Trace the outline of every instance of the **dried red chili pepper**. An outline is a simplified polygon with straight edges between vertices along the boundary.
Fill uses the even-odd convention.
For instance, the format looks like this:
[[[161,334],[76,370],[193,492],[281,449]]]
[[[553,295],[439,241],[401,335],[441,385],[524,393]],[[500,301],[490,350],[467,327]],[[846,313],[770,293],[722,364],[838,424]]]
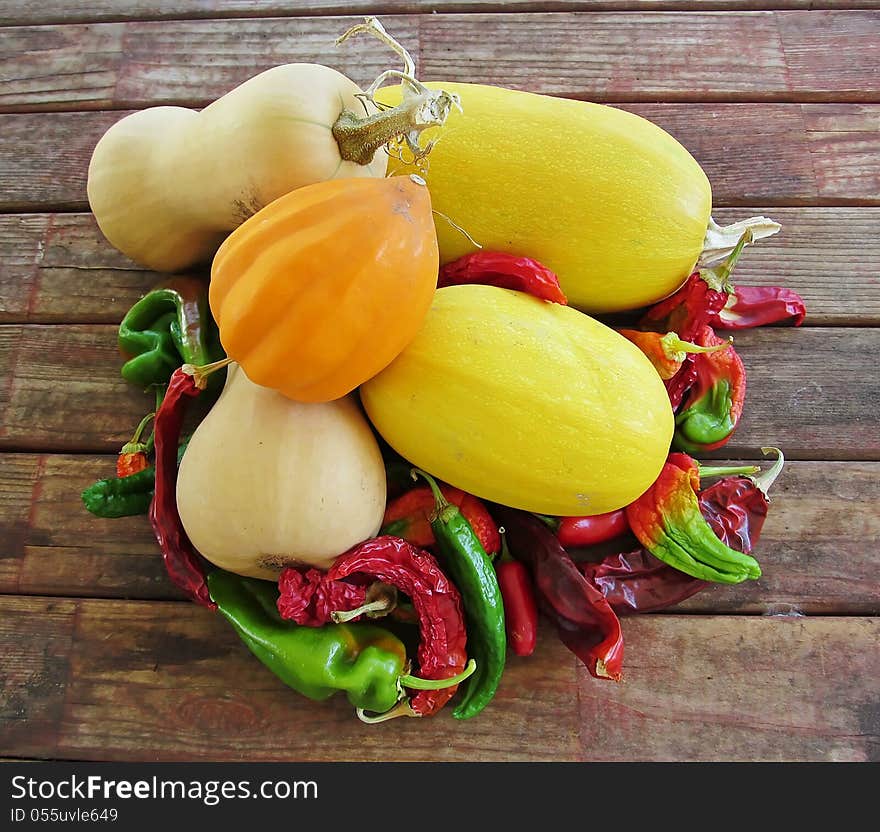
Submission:
[[[420,676],[427,680],[444,680],[460,675],[466,666],[466,631],[461,600],[458,590],[446,577],[432,555],[400,538],[386,535],[366,540],[340,556],[325,574],[313,569],[303,573],[304,581],[290,575],[291,569],[284,570],[279,581],[278,609],[282,617],[287,617],[286,610],[296,611],[306,608],[303,623],[321,624],[334,620],[332,613],[359,609],[366,597],[345,587],[333,589],[328,584],[360,581],[366,576],[393,586],[409,596],[418,615],[420,639],[417,655]],[[404,701],[394,715],[426,716],[436,713],[456,692],[457,684],[435,690],[419,690],[408,702]],[[321,582],[327,598],[344,605],[337,610],[330,610],[327,603],[313,603],[315,591],[306,589],[304,603],[298,597],[304,591],[304,582],[311,583]],[[325,615],[324,621],[315,620],[320,615]]]
[[[151,438],[146,442],[141,442],[140,438],[148,422],[154,418],[155,413],[149,413],[141,420],[132,437],[121,449],[118,456],[116,465],[117,477],[126,477],[144,470],[149,466],[148,455],[152,448],[153,442]]]
[[[177,508],[176,494],[178,450],[187,401],[198,396],[205,387],[205,368],[194,368],[190,365],[184,365],[172,373],[163,401],[156,414],[154,428],[155,462],[155,489],[149,512],[149,519],[162,553],[166,569],[173,583],[185,592],[195,602],[215,610],[217,605],[210,598],[203,560],[191,543],[183,527]]]
[[[437,287],[467,284],[485,284],[525,292],[541,299],[567,305],[567,299],[560,286],[557,275],[541,263],[531,258],[502,252],[481,250],[464,256],[441,267]]]
[[[502,540],[502,554],[495,564],[495,570],[503,601],[506,630],[509,644],[516,655],[528,656],[533,653],[536,645],[538,622],[537,604],[531,577],[525,565],[511,556],[506,541]]]
[[[401,537],[419,548],[427,548],[435,545],[435,538],[431,525],[431,518],[435,508],[435,498],[429,486],[421,486],[410,490],[390,502],[386,509],[380,534]],[[483,503],[477,497],[443,483],[440,488],[442,494],[447,501],[457,506],[476,534],[487,554],[494,555],[500,550],[501,541],[497,525]]]
[[[780,449],[767,447],[761,449],[764,454],[777,453],[777,458],[771,468],[758,476],[727,476],[699,492],[698,499],[701,512],[717,536],[734,548],[746,553],[752,552],[760,534],[769,509],[769,490],[782,470],[784,463],[784,455]]]
[[[693,360],[695,379],[675,418],[674,448],[692,454],[719,449],[729,441],[739,423],[745,401],[746,389],[746,372],[742,361],[733,346],[715,334],[711,326],[705,324],[695,337],[698,344],[727,348],[698,355]]]
[[[320,626],[333,620],[333,611],[349,611],[362,608],[366,604],[367,585],[338,581],[324,581],[324,571],[312,568],[305,570],[287,568],[280,575],[278,584],[280,593],[277,603],[278,610],[282,618],[307,626]]]
[[[551,529],[534,515],[504,506],[493,506],[493,514],[506,531],[505,538],[514,557],[528,566],[533,578],[537,595],[542,607],[555,624],[561,640],[585,665],[595,678],[619,680],[622,674],[624,643],[619,619],[604,596],[584,578]]]
[[[790,289],[779,287],[732,286],[724,307],[711,316],[709,322],[714,326],[721,329],[737,330],[771,324],[789,320],[793,326],[800,326],[806,315],[806,306],[800,295]]]

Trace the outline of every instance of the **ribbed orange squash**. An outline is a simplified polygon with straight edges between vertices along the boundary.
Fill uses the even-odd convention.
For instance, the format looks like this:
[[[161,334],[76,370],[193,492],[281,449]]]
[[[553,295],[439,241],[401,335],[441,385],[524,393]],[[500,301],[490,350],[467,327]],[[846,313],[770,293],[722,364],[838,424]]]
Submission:
[[[418,176],[331,180],[300,188],[270,203],[240,226],[225,240],[213,260],[209,299],[223,347],[252,381],[302,402],[332,401],[350,392],[388,365],[416,335],[430,306],[437,283],[438,247],[428,190]]]

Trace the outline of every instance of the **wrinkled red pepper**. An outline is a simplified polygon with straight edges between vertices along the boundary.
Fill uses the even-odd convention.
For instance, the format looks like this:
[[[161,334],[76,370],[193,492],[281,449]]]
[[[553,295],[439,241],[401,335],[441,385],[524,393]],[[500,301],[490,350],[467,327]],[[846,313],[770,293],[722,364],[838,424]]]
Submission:
[[[643,314],[638,323],[639,329],[663,333],[674,332],[684,341],[694,342],[700,329],[709,323],[725,305],[728,299],[727,292],[711,287],[699,272],[694,272],[688,279],[674,294],[652,306]]]
[[[781,287],[736,286],[732,288],[724,307],[710,317],[709,323],[719,329],[737,330],[788,321],[794,326],[800,326],[806,315],[806,308],[803,299],[794,291]]]
[[[200,387],[188,364],[172,373],[163,401],[155,415],[154,434],[155,460],[155,489],[149,512],[149,519],[162,554],[166,569],[173,583],[182,590],[195,602],[215,610],[217,605],[211,600],[207,584],[204,562],[188,538],[178,513],[176,495],[178,446],[188,400],[197,397],[202,391],[205,379],[200,379]]]
[[[430,680],[440,680],[460,675],[466,666],[466,631],[460,594],[444,574],[431,554],[393,536],[381,536],[366,540],[340,556],[327,571],[285,569],[279,580],[278,610],[282,617],[314,626],[333,621],[332,613],[359,609],[365,601],[364,579],[368,577],[395,587],[410,598],[418,616],[420,639],[417,655],[420,677]],[[413,715],[424,716],[436,713],[456,692],[457,684],[437,690],[419,690],[408,702]],[[353,581],[359,585],[357,589],[349,588]]]
[[[429,486],[420,486],[410,490],[393,500],[386,509],[380,534],[401,537],[419,548],[428,548],[436,544],[431,525],[431,517],[435,509],[435,498]],[[501,540],[497,525],[483,503],[477,497],[442,483],[439,488],[447,501],[457,506],[476,534],[487,554],[494,555],[500,550]]]
[[[697,343],[710,347],[715,346],[727,348],[696,355],[693,359],[695,379],[675,418],[674,448],[692,454],[718,449],[728,442],[739,424],[744,405],[746,392],[746,372],[742,361],[733,346],[715,334],[711,326],[705,324],[696,335]]]
[[[481,250],[464,256],[441,267],[438,282],[438,288],[452,285],[483,284],[525,292],[540,299],[566,305],[567,299],[560,286],[558,276],[551,270],[536,260],[528,257],[495,251]]]
[[[547,525],[532,514],[502,506],[492,506],[493,514],[506,531],[505,536],[513,556],[527,565],[532,575],[539,602],[547,615],[555,622],[560,639],[584,664],[593,677],[618,681],[621,677],[624,651],[624,640],[618,617],[603,595],[581,575],[576,565]]]

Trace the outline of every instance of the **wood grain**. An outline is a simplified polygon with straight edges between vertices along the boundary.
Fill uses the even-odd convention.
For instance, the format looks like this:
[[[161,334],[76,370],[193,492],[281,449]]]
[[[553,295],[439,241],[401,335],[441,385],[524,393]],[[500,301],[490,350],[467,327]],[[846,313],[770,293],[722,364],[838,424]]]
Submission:
[[[681,142],[702,165],[712,184],[715,207],[764,205],[763,211],[775,206],[847,204],[880,205],[880,105],[720,104],[636,104],[621,106],[655,122]],[[112,112],[0,114],[0,212],[37,212],[51,210],[88,210],[86,179],[91,152],[103,133],[126,113]]]
[[[0,22],[1,26],[131,20],[272,17],[292,17],[316,14],[377,14],[381,15],[426,12],[507,12],[642,11],[673,10],[692,11],[725,10],[729,11],[803,9],[871,9],[880,7],[880,0],[348,0],[303,0],[294,6],[274,0],[220,0],[214,3],[203,0],[102,0],[86,3],[70,0],[37,7],[26,0],[0,0]]]
[[[0,690],[2,706],[22,719],[0,721],[0,746],[15,755],[83,759],[156,760],[439,760],[624,760],[647,759],[877,760],[878,746],[876,621],[871,619],[750,617],[648,616],[626,620],[626,680],[618,685],[588,678],[550,632],[544,632],[534,656],[510,659],[496,699],[481,716],[461,724],[446,712],[418,723],[403,719],[376,726],[361,725],[341,696],[315,704],[288,690],[246,651],[222,619],[188,603],[81,600],[64,601],[7,596],[0,599],[0,644],[15,677]],[[43,638],[31,636],[36,623]]]
[[[583,755],[596,760],[620,760],[624,748],[633,760],[669,761],[674,760],[705,761],[721,760],[861,762],[880,760],[880,721],[877,674],[872,668],[880,656],[876,648],[880,625],[877,619],[778,617],[716,617],[698,620],[669,616],[627,618],[624,631],[627,646],[625,683],[599,687],[579,668]]]
[[[719,99],[724,100],[876,100],[880,75],[880,20],[874,11],[845,11],[704,13],[573,13],[404,15],[383,17],[384,26],[413,54],[423,78],[496,84],[539,92],[606,101]],[[373,39],[341,49],[332,42],[356,20],[349,17],[311,17],[76,24],[9,28],[0,46],[0,58],[8,76],[0,95],[0,107],[5,110],[135,108],[161,103],[203,106],[258,72],[280,63],[303,61],[329,64],[364,85],[386,68],[396,68],[397,59]],[[590,42],[589,56],[584,58],[583,41]],[[838,59],[845,44],[848,60]]]
[[[874,553],[880,542],[880,463],[841,463],[789,461],[773,489],[771,509],[756,553],[765,572],[759,581],[707,589],[679,607],[683,612],[764,614],[775,611],[795,610],[808,614],[880,615],[880,579],[877,575]],[[150,600],[183,599],[168,579],[146,517],[99,519],[85,511],[79,493],[97,479],[114,475],[114,458],[109,456],[0,454],[0,593],[84,597],[136,598]]]
[[[762,445],[782,447],[792,458],[880,460],[880,441],[876,403],[880,398],[880,377],[876,372],[876,356],[880,350],[880,329],[842,328],[767,328],[740,332],[735,341],[748,373],[749,385],[742,422],[723,454],[754,458]],[[78,326],[9,325],[0,327],[0,377],[9,380],[5,389],[0,388],[0,449],[62,451],[115,452],[124,443],[139,420],[151,406],[150,398],[118,377],[120,362],[115,343],[115,326]]]
[[[129,307],[163,276],[136,266],[107,243],[90,214],[26,214],[0,216],[0,323],[118,323]],[[743,285],[783,285],[800,293],[807,304],[810,325],[880,325],[880,292],[874,264],[880,259],[880,208],[776,208],[770,214],[784,226],[781,233],[751,249],[738,265],[734,279]],[[721,224],[762,212],[760,205],[715,211],[715,217]]]

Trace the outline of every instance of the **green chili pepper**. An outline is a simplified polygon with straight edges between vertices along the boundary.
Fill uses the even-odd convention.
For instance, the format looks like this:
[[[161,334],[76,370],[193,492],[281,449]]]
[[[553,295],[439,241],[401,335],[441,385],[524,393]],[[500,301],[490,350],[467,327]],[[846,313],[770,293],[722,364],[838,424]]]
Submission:
[[[457,506],[446,500],[433,477],[422,471],[417,471],[430,485],[436,501],[431,523],[442,565],[447,569],[461,594],[468,627],[468,651],[475,657],[477,666],[472,678],[463,687],[463,698],[452,713],[458,719],[471,718],[483,710],[494,697],[505,666],[507,642],[503,600],[493,564],[471,526]]]
[[[283,620],[277,610],[278,587],[270,582],[241,576],[215,569],[207,578],[211,597],[253,654],[286,684],[309,699],[324,700],[341,690],[346,692],[349,700],[356,708],[382,713],[394,707],[401,695],[398,683],[406,662],[406,648],[398,638],[386,630],[371,624],[329,624],[319,627],[299,625]]]
[[[138,472],[121,478],[115,477],[97,481],[83,491],[81,496],[86,509],[96,516],[104,518],[116,518],[147,513],[153,496],[155,477],[155,470],[152,465]]]
[[[699,489],[700,469],[696,461],[686,454],[672,453],[657,479],[647,491],[625,509],[631,529],[639,541],[652,555],[669,565],[691,576],[702,580],[725,583],[736,583],[760,577],[761,569],[754,557],[731,548],[718,538],[701,512],[697,493]],[[724,473],[726,469],[705,469],[715,474]]]
[[[148,513],[153,496],[155,484],[155,467],[151,465],[138,472],[124,477],[115,477],[99,480],[84,490],[81,495],[85,508],[94,515],[103,518],[116,518]],[[190,438],[186,437],[181,443],[178,450],[178,463],[179,465]]]
[[[219,335],[208,305],[207,287],[203,281],[191,277],[175,276],[154,288],[130,308],[119,326],[118,345],[127,360],[121,370],[123,378],[144,388],[167,383],[173,371],[183,364],[206,365],[224,356],[219,340]]]

